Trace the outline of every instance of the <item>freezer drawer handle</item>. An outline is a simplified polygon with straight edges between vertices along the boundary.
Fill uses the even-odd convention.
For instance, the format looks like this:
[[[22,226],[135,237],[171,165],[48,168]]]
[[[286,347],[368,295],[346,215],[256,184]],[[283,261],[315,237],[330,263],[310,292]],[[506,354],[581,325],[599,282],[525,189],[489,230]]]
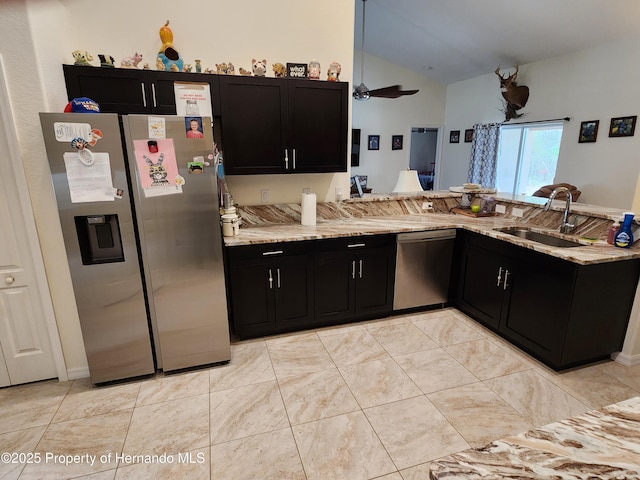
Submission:
[[[503,268],[501,267],[499,267],[499,270],[497,278],[497,285],[495,286],[499,287],[502,279],[502,274]]]
[[[269,282],[269,288],[272,289],[273,289],[273,283],[272,270],[270,269],[268,270],[269,276],[268,280]]]
[[[276,255],[285,253],[282,251],[284,250],[277,250],[275,251],[271,251],[263,252],[262,254],[263,256]]]
[[[364,243],[358,243],[356,244],[349,244],[348,243],[347,248],[355,248],[360,247],[364,247],[367,245]]]
[[[145,108],[147,107],[146,96],[145,84],[142,81],[140,85],[141,85],[142,95],[143,105]]]

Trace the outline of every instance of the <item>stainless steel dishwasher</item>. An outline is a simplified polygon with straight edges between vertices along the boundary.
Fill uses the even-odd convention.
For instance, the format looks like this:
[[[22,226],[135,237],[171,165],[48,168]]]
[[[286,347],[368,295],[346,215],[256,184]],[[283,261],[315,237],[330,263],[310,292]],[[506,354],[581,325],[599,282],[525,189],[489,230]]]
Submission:
[[[401,310],[432,305],[443,304],[448,301],[449,285],[456,229],[406,233],[397,235],[397,251],[394,301],[393,310]]]

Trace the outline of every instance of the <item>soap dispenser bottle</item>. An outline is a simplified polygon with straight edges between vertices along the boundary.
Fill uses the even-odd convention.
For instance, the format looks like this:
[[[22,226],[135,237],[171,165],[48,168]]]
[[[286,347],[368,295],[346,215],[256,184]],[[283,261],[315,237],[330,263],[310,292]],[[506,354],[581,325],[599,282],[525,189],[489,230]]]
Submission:
[[[622,224],[619,230],[615,235],[614,239],[614,243],[615,247],[628,248],[633,244],[634,239],[632,229],[632,224],[634,216],[634,213],[630,212],[626,212],[624,215],[624,219]]]

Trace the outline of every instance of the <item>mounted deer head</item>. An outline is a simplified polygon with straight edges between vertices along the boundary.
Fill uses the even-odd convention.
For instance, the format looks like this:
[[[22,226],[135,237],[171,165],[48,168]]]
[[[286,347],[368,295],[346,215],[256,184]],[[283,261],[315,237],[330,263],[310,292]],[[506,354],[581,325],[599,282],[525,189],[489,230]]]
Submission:
[[[518,86],[516,81],[519,69],[519,65],[515,65],[515,72],[511,75],[505,77],[500,72],[500,65],[495,71],[496,75],[500,78],[500,86],[502,94],[506,102],[505,110],[504,111],[506,115],[506,121],[511,119],[520,117],[523,114],[518,114],[517,111],[525,106],[529,96],[529,88],[526,86]]]

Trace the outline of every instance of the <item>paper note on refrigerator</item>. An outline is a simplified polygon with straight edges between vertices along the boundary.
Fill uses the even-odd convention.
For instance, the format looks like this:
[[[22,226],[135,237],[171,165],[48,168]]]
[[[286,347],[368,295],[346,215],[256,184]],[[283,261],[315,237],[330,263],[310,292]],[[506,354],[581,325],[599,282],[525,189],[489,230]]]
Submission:
[[[182,186],[185,180],[179,175],[173,139],[168,139],[159,139],[153,142],[146,140],[134,140],[134,145],[136,164],[140,186],[142,187],[145,197],[151,197],[169,195],[178,193],[182,193]],[[154,148],[150,148],[150,143],[154,143]]]
[[[108,153],[93,153],[94,159],[94,163],[89,166],[84,164],[81,160],[78,153],[72,152],[66,152],[63,154],[65,165],[71,200],[72,203],[97,202],[114,201],[113,188],[109,155]]]

